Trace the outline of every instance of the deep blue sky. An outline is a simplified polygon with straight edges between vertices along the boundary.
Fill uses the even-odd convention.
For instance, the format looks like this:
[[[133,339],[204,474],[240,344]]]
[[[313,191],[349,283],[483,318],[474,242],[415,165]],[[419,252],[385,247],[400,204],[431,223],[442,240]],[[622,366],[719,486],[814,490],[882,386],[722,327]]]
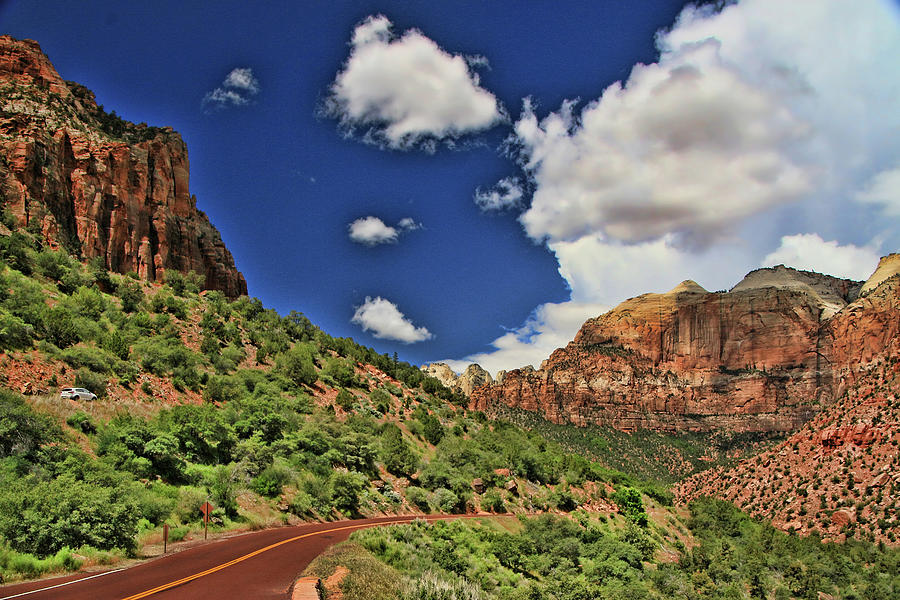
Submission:
[[[625,77],[635,62],[655,60],[654,31],[671,23],[684,2],[576,2],[561,10],[558,2],[296,2],[270,3],[224,2],[81,2],[8,2],[0,11],[3,33],[37,40],[62,76],[88,86],[105,107],[132,121],[176,128],[187,142],[191,160],[191,189],[233,253],[252,294],[280,312],[298,309],[333,335],[348,336],[414,362],[478,352],[507,328],[518,327],[539,303],[564,300],[568,294],[552,255],[523,235],[513,213],[484,215],[472,201],[474,191],[515,173],[515,166],[497,151],[508,127],[466,138],[483,144],[464,151],[440,149],[436,154],[383,150],[341,137],[333,119],[317,117],[317,108],[347,56],[353,27],[372,14],[390,17],[397,31],[417,28],[448,52],[487,56],[491,69],[481,69],[481,85],[494,92],[511,113],[517,116],[523,98],[531,95],[542,108],[555,109],[566,98],[597,96],[609,82]],[[349,321],[367,295],[390,298],[417,325],[426,326],[436,337],[413,346],[373,338]],[[254,105],[204,114],[200,102],[234,67],[251,67],[262,88]],[[396,244],[370,248],[350,242],[345,231],[352,220],[372,214],[392,223],[409,216],[423,225]]]
[[[477,69],[482,87],[495,95],[514,121],[520,118],[524,97],[533,98],[538,119],[558,110],[565,99],[595,100],[614,81],[627,79],[635,64],[656,62],[655,32],[673,25],[684,4],[681,0],[544,2],[167,2],[0,1],[0,33],[37,40],[62,76],[93,89],[99,103],[129,120],[176,128],[187,142],[191,160],[191,190],[222,236],[247,280],[250,292],[281,313],[299,309],[332,335],[349,337],[414,363],[484,353],[504,331],[520,328],[540,304],[565,302],[576,294],[581,301],[613,303],[624,298],[597,293],[602,277],[585,294],[569,291],[585,277],[569,273],[573,268],[592,269],[590,253],[567,259],[566,280],[559,274],[560,263],[546,245],[526,235],[515,211],[484,213],[472,200],[476,190],[523,172],[502,150],[502,142],[513,130],[510,122],[464,138],[463,147],[434,152],[385,149],[343,136],[335,120],[319,114],[332,83],[348,58],[353,29],[368,17],[382,14],[392,21],[395,34],[415,27],[447,53],[485,56],[490,67]],[[777,245],[782,235],[809,234],[861,247],[884,232],[859,226],[845,236],[829,225],[816,226],[814,213],[796,205],[771,217],[772,202],[737,217],[783,225],[749,236],[761,245],[721,281],[701,282],[713,289],[731,284]],[[416,327],[426,327],[434,337],[411,345],[373,337],[350,320],[367,296],[389,298]],[[204,111],[203,98],[235,68],[250,68],[260,87],[251,104]],[[365,216],[376,216],[391,225],[408,216],[423,226],[400,236],[398,243],[368,247],[349,240],[348,223]],[[675,243],[662,235],[685,229],[679,224],[644,238],[618,237],[628,243]],[[794,226],[800,212],[808,216],[805,226]],[[594,254],[600,270],[605,261],[602,249]],[[675,283],[693,274],[672,273]]]

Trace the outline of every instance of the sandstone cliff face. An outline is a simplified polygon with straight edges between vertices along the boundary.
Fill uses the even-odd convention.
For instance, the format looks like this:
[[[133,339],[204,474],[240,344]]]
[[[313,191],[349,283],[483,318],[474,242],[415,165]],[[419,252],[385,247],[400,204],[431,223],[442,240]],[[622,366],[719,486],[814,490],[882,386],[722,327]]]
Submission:
[[[217,232],[189,192],[189,165],[186,146],[180,136],[169,128],[156,128],[128,123],[98,107],[91,92],[80,85],[62,80],[36,42],[0,36],[0,202],[24,226],[40,230],[51,245],[63,245],[87,258],[102,257],[110,270],[121,273],[135,271],[146,280],[162,280],[167,269],[185,272],[192,270],[205,277],[205,288],[221,290],[231,298],[247,293],[246,283]]]
[[[568,347],[556,350],[537,371],[528,368],[509,371],[501,383],[476,389],[472,395],[472,407],[487,410],[497,402],[539,412],[552,421],[578,424],[603,424],[626,430],[641,428],[674,431],[726,428],[735,431],[792,431],[833,400],[869,354],[871,359],[896,342],[900,318],[895,295],[888,298],[878,291],[856,301],[862,283],[781,267],[754,271],[729,292],[710,293],[688,280],[666,294],[646,294],[626,301],[611,311],[586,322]]]
[[[829,324],[834,342],[832,354],[837,399],[781,444],[736,464],[699,473],[677,484],[673,490],[677,501],[686,502],[701,496],[717,496],[730,501],[755,516],[772,519],[775,526],[804,533],[815,531],[832,540],[839,541],[850,535],[898,544],[897,504],[900,500],[900,458],[896,449],[900,443],[900,334],[900,277],[886,278],[865,297],[856,301],[835,316]]]

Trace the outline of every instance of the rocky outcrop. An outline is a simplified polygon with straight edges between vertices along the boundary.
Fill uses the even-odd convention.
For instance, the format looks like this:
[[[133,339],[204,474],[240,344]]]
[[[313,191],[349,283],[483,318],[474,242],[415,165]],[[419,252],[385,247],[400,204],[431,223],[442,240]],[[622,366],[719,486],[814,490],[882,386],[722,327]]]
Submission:
[[[663,294],[647,294],[627,300],[608,313],[587,321],[569,345],[554,352],[537,371],[527,368],[509,371],[500,384],[480,387],[471,394],[473,408],[485,410],[498,403],[541,413],[549,420],[579,425],[602,424],[625,430],[644,428],[673,431],[724,429],[749,432],[792,431],[803,424],[840,393],[863,363],[883,354],[885,347],[897,344],[900,319],[896,297],[880,288],[857,300],[862,283],[779,266],[752,272],[729,292],[710,293],[690,280]]]
[[[870,277],[863,285],[860,291],[861,296],[867,295],[876,288],[884,281],[900,274],[900,254],[896,253],[891,254],[881,258],[875,272]]]
[[[109,270],[122,273],[133,271],[148,280],[163,280],[166,270],[195,271],[205,279],[205,288],[220,290],[231,298],[247,293],[246,283],[217,232],[189,192],[189,165],[186,144],[172,129],[131,124],[97,106],[93,93],[78,84],[62,80],[36,42],[0,36],[0,202],[23,226],[42,233],[51,245],[61,245],[85,258],[101,257]]]
[[[427,365],[422,365],[420,368],[424,373],[437,379],[448,388],[457,390],[469,397],[473,390],[481,386],[488,385],[493,383],[493,379],[489,373],[477,364],[470,364],[462,374],[458,375],[445,363],[434,363]]]

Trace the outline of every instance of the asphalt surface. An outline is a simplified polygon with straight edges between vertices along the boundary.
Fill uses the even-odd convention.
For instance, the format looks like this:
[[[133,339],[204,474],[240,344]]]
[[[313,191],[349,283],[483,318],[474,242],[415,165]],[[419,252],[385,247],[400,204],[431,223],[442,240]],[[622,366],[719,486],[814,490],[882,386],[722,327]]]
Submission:
[[[253,599],[287,599],[293,583],[310,562],[332,544],[345,540],[355,530],[376,525],[409,522],[418,517],[409,516],[317,523],[259,531],[219,540],[147,561],[125,569],[83,574],[0,587],[0,600],[19,598],[23,600],[137,600],[141,598],[190,600]],[[429,520],[448,517],[428,517]]]

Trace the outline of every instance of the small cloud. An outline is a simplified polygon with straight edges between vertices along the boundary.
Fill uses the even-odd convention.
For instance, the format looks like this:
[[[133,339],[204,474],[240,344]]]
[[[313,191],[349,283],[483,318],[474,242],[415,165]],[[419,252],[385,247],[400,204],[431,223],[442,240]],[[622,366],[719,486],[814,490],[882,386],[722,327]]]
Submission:
[[[348,227],[350,239],[355,242],[369,246],[391,243],[396,243],[401,232],[413,231],[422,227],[417,223],[413,219],[408,217],[400,220],[396,227],[387,225],[379,218],[375,216],[367,216],[354,220]]]
[[[487,66],[483,58],[449,54],[417,30],[410,30],[398,37],[391,32],[392,24],[385,16],[369,17],[354,30],[351,43],[351,53],[342,71],[337,74],[323,109],[326,115],[340,120],[342,127],[351,133],[358,127],[364,128],[361,141],[397,149],[417,147],[433,153],[438,141],[450,142],[460,135],[490,128],[504,119],[504,113],[495,96],[480,86],[478,76],[473,69]]]
[[[417,327],[399,310],[395,304],[386,299],[379,297],[373,298],[367,296],[362,306],[357,307],[351,322],[362,327],[363,331],[371,331],[376,338],[399,341],[407,344],[424,341],[435,337],[424,327]]]
[[[398,222],[398,227],[405,231],[411,231],[419,229],[422,227],[420,223],[415,222],[412,218],[407,217],[402,219]]]
[[[838,277],[857,280],[866,280],[874,271],[878,265],[880,254],[877,247],[858,247],[851,244],[839,245],[837,241],[824,241],[817,233],[782,236],[779,248],[765,257],[760,266],[767,267],[780,264],[803,270],[809,270]]]
[[[249,104],[260,91],[259,83],[250,68],[234,68],[226,77],[222,84],[205,95],[202,104],[206,110],[215,110],[233,106],[243,106]]]
[[[474,198],[475,202],[483,211],[502,210],[510,209],[520,206],[523,196],[523,192],[522,185],[519,179],[515,177],[508,177],[501,180],[492,188],[487,190],[477,189]]]

